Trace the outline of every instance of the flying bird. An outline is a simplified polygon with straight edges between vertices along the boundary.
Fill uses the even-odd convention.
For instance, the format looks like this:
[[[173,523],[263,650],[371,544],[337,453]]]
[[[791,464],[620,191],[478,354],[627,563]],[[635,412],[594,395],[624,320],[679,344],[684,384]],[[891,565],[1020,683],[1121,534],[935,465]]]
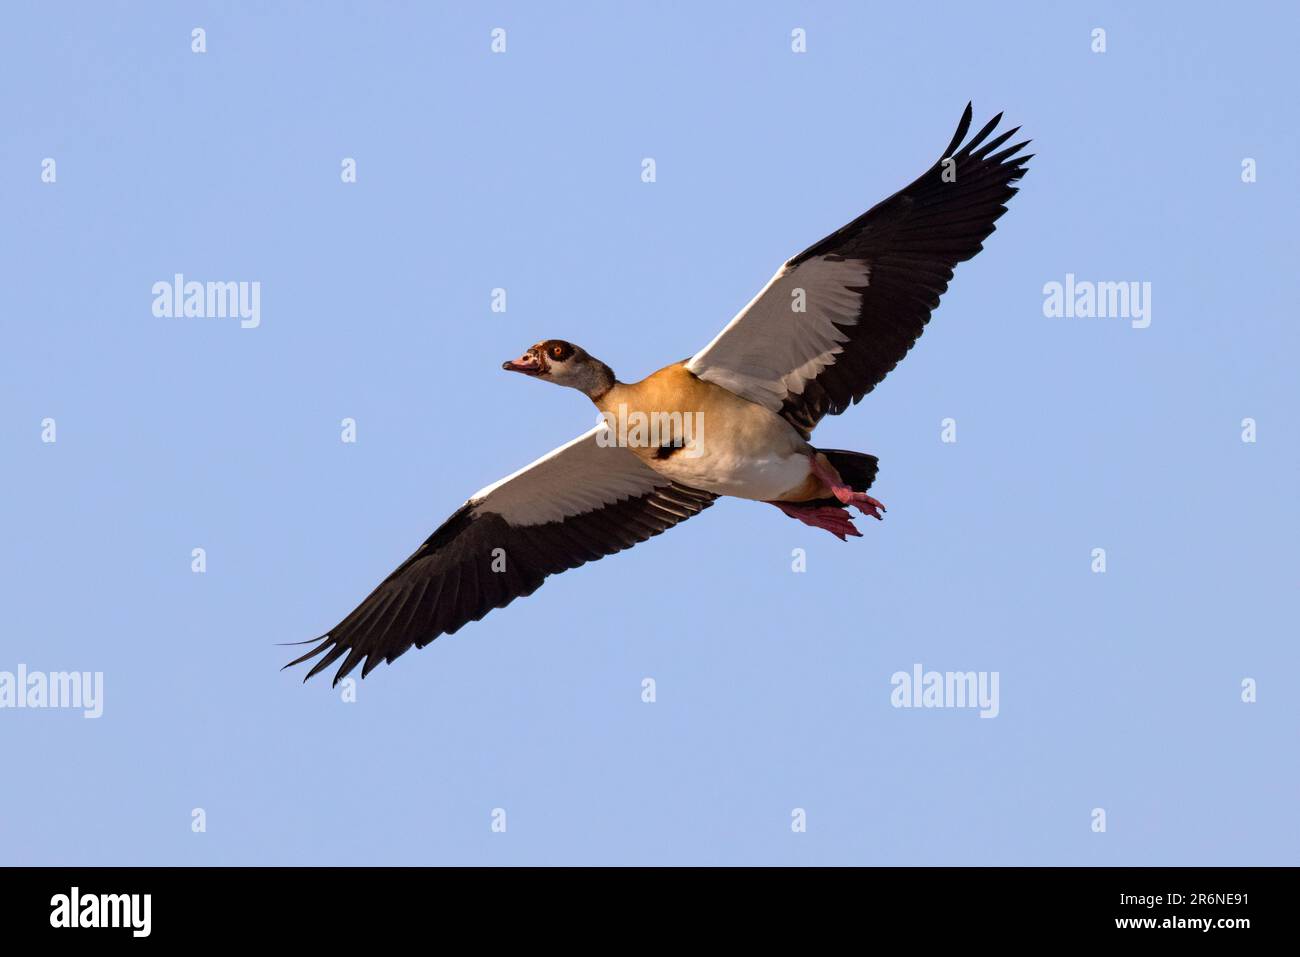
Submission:
[[[822,417],[841,413],[872,390],[912,348],[948,286],[955,266],[979,253],[1033,155],[1019,155],[1029,140],[1001,149],[1019,128],[994,135],[1001,113],[965,142],[973,114],[968,103],[952,141],[932,167],[909,185],[783,264],[770,281],[708,345],[685,361],[668,365],[636,383],[620,382],[608,365],[568,341],[547,338],[502,368],[580,391],[601,411],[600,424],[522,469],[474,493],[356,608],[287,668],[323,654],[306,675],[308,679],[342,658],[334,683],[364,662],[361,675],[536,590],[548,576],[636,545],[696,515],[722,495],[768,503],[792,518],[845,540],[858,534],[849,507],[880,520],[885,507],[868,493],[877,474],[878,458],[867,453],[815,448],[809,439]]]

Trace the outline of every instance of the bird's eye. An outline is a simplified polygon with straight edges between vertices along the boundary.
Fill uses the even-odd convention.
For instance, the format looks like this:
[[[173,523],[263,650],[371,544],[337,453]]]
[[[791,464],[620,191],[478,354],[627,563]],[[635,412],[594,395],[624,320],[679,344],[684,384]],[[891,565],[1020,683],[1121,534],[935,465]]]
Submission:
[[[563,355],[563,348],[560,346],[554,346],[551,351],[553,357],[558,360],[562,359]]]

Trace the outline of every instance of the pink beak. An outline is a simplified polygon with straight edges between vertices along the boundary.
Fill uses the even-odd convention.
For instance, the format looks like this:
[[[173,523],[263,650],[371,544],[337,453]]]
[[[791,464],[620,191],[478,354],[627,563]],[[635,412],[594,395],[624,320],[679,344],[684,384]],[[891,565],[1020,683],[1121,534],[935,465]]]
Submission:
[[[527,352],[518,359],[503,363],[502,368],[507,371],[512,371],[532,375],[536,375],[544,371],[541,360],[534,352]]]

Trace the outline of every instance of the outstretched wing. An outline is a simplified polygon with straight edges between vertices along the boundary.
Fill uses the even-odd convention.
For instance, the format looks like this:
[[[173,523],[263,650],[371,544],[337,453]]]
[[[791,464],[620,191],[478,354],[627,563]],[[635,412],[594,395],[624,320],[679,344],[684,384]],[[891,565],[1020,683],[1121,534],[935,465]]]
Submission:
[[[1019,128],[1006,131],[985,142],[1002,118],[1000,113],[963,146],[973,115],[969,103],[954,137],[938,161],[916,181],[784,264],[764,289],[687,366],[694,374],[781,414],[807,436],[824,415],[840,413],[873,389],[899,362],[918,339],[951,280],[955,265],[976,255],[1017,189],[1011,185],[1024,175],[1030,155],[1016,156],[1029,140],[997,151]]]
[[[420,647],[537,589],[546,577],[633,546],[693,516],[714,502],[714,494],[674,483],[650,469],[628,449],[599,441],[604,423],[512,475],[477,492],[310,651],[285,667],[325,654],[306,675],[308,679],[346,655],[335,676],[335,684],[365,658],[363,677],[382,661],[390,662],[413,646]]]

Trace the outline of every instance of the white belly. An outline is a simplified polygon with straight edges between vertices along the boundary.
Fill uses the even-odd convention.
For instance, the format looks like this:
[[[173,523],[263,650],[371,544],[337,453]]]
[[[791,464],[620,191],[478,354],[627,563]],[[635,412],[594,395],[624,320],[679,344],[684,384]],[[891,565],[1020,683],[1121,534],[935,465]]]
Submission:
[[[649,462],[655,470],[679,483],[718,494],[762,501],[773,500],[804,482],[811,471],[809,457],[803,453],[760,455],[752,455],[726,450],[709,451],[706,446],[704,453],[695,458],[687,457],[689,449],[682,450],[667,459]]]

